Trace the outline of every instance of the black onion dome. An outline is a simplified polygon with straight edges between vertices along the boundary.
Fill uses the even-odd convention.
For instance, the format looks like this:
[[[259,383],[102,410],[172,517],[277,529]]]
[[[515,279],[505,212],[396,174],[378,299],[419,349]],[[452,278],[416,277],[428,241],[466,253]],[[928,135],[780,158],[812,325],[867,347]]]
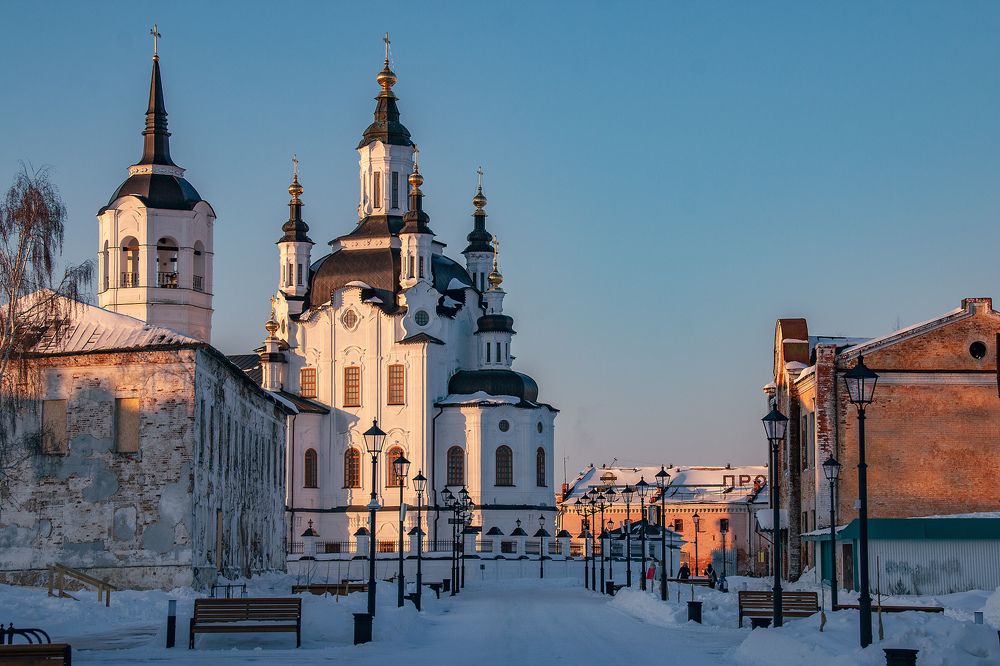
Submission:
[[[477,393],[481,391],[493,396],[513,396],[525,401],[536,402],[538,394],[538,385],[530,376],[510,370],[502,369],[469,370],[458,371],[449,381],[449,394],[466,395]]]
[[[131,195],[139,198],[147,208],[178,210],[192,210],[197,204],[203,200],[193,186],[184,177],[160,173],[133,174],[114,192],[105,208],[110,207],[118,198]]]
[[[501,332],[515,334],[517,333],[513,329],[513,318],[507,315],[499,314],[487,314],[478,318],[477,323],[477,329],[474,333],[495,332]]]
[[[396,104],[397,98],[391,90],[391,86],[384,86],[382,92],[375,98],[377,103],[372,124],[366,129],[357,147],[362,148],[377,140],[385,144],[409,146],[413,145],[409,131],[400,121],[400,113]]]
[[[479,213],[483,209],[479,208],[474,216],[474,229],[466,236],[470,244],[463,250],[462,254],[475,252],[490,253],[494,252],[491,244],[493,240],[492,234],[487,231],[485,225],[485,212]]]
[[[290,213],[289,220],[281,227],[284,234],[277,243],[288,242],[301,242],[314,243],[307,235],[309,227],[302,218],[301,209],[303,205],[299,199],[296,194],[289,203]],[[297,178],[294,184],[297,185]]]

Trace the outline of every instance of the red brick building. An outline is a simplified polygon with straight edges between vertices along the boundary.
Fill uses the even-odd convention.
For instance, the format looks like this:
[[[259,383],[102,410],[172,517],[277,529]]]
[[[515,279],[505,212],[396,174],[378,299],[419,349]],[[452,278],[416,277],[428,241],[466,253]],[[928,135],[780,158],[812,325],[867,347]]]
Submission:
[[[779,319],[775,331],[773,381],[764,388],[789,420],[785,443],[779,455],[781,507],[788,512],[788,528],[783,537],[783,572],[793,580],[815,564],[816,544],[801,540],[801,534],[829,525],[829,488],[821,465],[831,453],[843,466],[837,490],[837,523],[845,524],[856,518],[858,438],[856,409],[849,402],[842,376],[863,354],[866,365],[880,375],[872,404],[866,411],[869,518],[898,518],[1000,510],[1000,490],[994,477],[1000,465],[1000,378],[997,371],[997,349],[1000,344],[1000,314],[993,309],[991,298],[968,298],[955,311],[872,340],[811,336],[805,319]],[[851,580],[851,554],[847,548],[837,556],[840,580]]]

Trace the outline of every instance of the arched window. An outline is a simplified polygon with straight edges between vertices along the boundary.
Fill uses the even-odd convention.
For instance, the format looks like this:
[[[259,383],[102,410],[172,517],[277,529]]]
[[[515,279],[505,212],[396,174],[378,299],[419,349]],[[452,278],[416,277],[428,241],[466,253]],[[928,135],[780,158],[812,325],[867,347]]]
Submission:
[[[133,237],[127,237],[122,241],[120,266],[121,270],[121,276],[120,287],[135,287],[139,286],[139,245],[137,240]]]
[[[110,282],[109,275],[110,258],[109,245],[108,241],[105,241],[103,246],[102,257],[101,256],[102,264],[101,287],[101,292],[108,290]]]
[[[344,456],[344,487],[349,488],[361,488],[360,467],[360,453],[357,449],[352,447],[347,449]]]
[[[203,292],[207,291],[205,267],[206,265],[206,259],[204,246],[201,241],[196,241],[194,246],[193,285],[193,289],[197,291]]]
[[[447,453],[447,486],[464,486],[465,482],[464,473],[464,450],[459,446],[451,446]]]
[[[395,446],[390,448],[386,456],[386,487],[399,487],[405,479],[401,479],[396,475],[393,463],[397,458],[403,455],[403,451],[401,447]]]
[[[305,452],[304,459],[304,487],[309,488],[317,488],[318,465],[317,454],[314,449],[309,449]]]
[[[539,447],[536,453],[536,485],[540,487],[546,486],[546,476],[545,453],[543,448]]]
[[[177,266],[178,258],[178,249],[176,240],[169,237],[159,238],[157,245],[157,286],[165,288],[177,288],[178,284]]]
[[[495,486],[513,486],[513,458],[512,449],[508,446],[502,445],[496,449],[495,460],[496,463]]]

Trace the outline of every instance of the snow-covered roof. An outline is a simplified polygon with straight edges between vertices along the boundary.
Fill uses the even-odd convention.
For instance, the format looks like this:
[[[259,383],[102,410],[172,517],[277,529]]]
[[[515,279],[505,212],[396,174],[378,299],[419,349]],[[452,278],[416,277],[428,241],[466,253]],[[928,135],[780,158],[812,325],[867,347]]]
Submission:
[[[112,312],[90,304],[65,300],[71,307],[71,321],[66,330],[57,338],[45,335],[31,351],[41,354],[55,354],[126,350],[152,347],[202,345],[202,341],[184,335],[166,327],[152,325],[124,314]]]
[[[843,350],[842,354],[851,357],[866,353],[879,347],[897,342],[903,339],[918,335],[956,321],[974,315],[976,304],[975,298],[963,300],[963,305],[937,317],[902,328],[885,335],[860,342]]]
[[[773,531],[773,510],[767,510],[765,511],[758,511],[754,514],[758,525],[761,531],[769,532]],[[780,529],[788,529],[788,512],[784,509],[779,509]],[[828,533],[828,529],[825,531]]]
[[[484,403],[498,405],[506,404],[513,405],[521,404],[521,399],[514,396],[495,396],[479,390],[478,392],[470,394],[452,394],[437,402],[437,404],[448,405],[476,405]]]
[[[670,476],[665,498],[669,503],[718,503],[743,502],[766,484],[767,466],[672,466],[666,469]],[[633,486],[642,479],[652,486],[648,498],[658,501],[659,493],[655,487],[657,474],[660,470],[660,466],[636,467],[596,467],[590,466],[579,475],[564,498],[562,503],[573,503],[594,487],[605,488],[612,485],[619,490],[626,485]],[[754,498],[755,503],[766,504],[767,498],[760,492]]]

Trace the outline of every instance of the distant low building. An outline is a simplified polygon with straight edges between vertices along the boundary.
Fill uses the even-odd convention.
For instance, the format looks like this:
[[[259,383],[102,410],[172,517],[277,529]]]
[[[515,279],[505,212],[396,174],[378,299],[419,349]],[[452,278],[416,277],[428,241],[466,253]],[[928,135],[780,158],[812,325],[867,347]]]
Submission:
[[[595,489],[606,494],[607,488],[615,488],[617,499],[604,510],[604,529],[618,530],[627,519],[636,524],[642,519],[640,499],[636,494],[627,507],[620,493],[627,486],[634,486],[642,480],[651,485],[645,502],[650,533],[659,533],[653,526],[666,525],[668,543],[675,541],[679,546],[674,567],[686,562],[692,570],[702,571],[710,560],[721,569],[723,543],[722,526],[726,527],[726,544],[729,573],[759,571],[766,561],[769,541],[761,535],[756,519],[758,512],[769,507],[766,488],[768,469],[762,466],[670,466],[663,469],[670,475],[664,492],[661,515],[661,494],[656,485],[656,474],[662,469],[658,466],[642,467],[590,467],[564,488],[559,504],[561,528],[567,530],[579,544],[584,528],[591,529],[590,518],[578,515],[575,502]],[[650,555],[660,557],[659,536],[655,536],[655,542],[648,545]],[[611,552],[618,556],[622,554],[619,546],[611,543]],[[696,539],[694,515],[699,517]],[[601,521],[599,512],[595,517],[595,523]]]
[[[869,518],[874,520],[999,511],[1000,497],[994,476],[1000,464],[1000,398],[998,394],[997,346],[1000,339],[1000,316],[989,298],[965,298],[956,310],[876,339],[814,336],[810,332],[805,319],[779,319],[775,329],[773,378],[765,388],[769,401],[789,418],[785,444],[779,451],[780,505],[787,513],[788,531],[784,539],[783,572],[794,580],[830,554],[827,541],[817,550],[816,542],[802,536],[829,527],[830,489],[821,464],[832,454],[843,467],[836,492],[837,522],[845,525],[858,517],[858,415],[849,401],[842,375],[861,359],[879,375],[873,402],[866,411]],[[856,554],[849,543],[837,551],[839,580],[852,583]],[[870,570],[876,571],[873,553]]]

